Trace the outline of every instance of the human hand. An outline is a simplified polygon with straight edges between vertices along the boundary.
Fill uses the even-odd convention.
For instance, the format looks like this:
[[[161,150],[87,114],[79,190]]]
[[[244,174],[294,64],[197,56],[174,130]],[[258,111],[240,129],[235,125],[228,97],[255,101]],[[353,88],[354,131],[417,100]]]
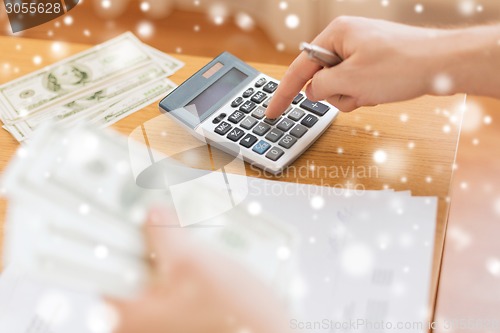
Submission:
[[[286,332],[286,320],[280,303],[272,296],[272,292],[242,268],[230,260],[194,242],[188,234],[189,229],[168,227],[161,224],[171,219],[163,210],[153,210],[145,228],[145,236],[152,254],[152,281],[145,292],[138,298],[133,300],[108,300],[116,310],[119,318],[119,325],[115,333],[163,333],[167,332],[188,333],[262,332],[267,333]]]
[[[275,119],[284,111],[307,82],[306,95],[310,100],[317,101],[325,99],[342,111],[349,112],[361,106],[370,106],[409,99],[428,93],[440,93],[432,91],[434,78],[451,60],[447,57],[451,39],[446,38],[452,31],[414,27],[380,20],[355,17],[339,17],[331,22],[315,39],[312,43],[329,50],[335,51],[344,61],[339,65],[329,68],[323,68],[308,58],[306,53],[301,53],[290,66],[282,80],[266,112],[267,117]]]

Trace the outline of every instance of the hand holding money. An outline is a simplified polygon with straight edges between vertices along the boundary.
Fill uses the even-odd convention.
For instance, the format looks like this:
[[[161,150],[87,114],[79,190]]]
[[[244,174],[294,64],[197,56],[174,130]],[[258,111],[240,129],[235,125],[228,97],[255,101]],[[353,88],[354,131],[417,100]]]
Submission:
[[[261,332],[266,333],[287,332],[286,310],[267,286],[243,269],[227,258],[194,241],[187,233],[186,229],[161,227],[168,224],[171,217],[170,212],[157,208],[152,210],[144,228],[145,236],[150,251],[152,266],[152,277],[151,282],[143,293],[133,300],[108,299],[109,303],[118,311],[119,322],[116,333],[133,333],[194,332],[198,333],[209,332],[229,333],[240,332]]]

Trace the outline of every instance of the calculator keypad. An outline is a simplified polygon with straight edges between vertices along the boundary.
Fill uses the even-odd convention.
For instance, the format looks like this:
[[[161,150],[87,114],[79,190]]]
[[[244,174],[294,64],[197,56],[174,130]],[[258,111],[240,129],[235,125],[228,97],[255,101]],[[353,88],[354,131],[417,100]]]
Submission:
[[[235,142],[239,140],[245,134],[244,130],[237,128],[235,128],[231,130],[227,136],[228,139]]]
[[[271,126],[265,123],[261,122],[255,126],[252,132],[260,136],[262,136],[264,135],[270,130]]]
[[[249,113],[256,108],[256,104],[248,100],[243,104],[242,104],[239,110],[245,112],[245,113]]]
[[[243,147],[250,149],[255,153],[263,156],[272,161],[277,161],[299,140],[314,126],[325,113],[331,108],[323,103],[310,101],[301,92],[296,96],[292,103],[282,115],[276,119],[265,118],[265,112],[278,86],[277,82],[269,81],[262,76],[255,83],[253,87],[249,87],[239,96],[232,101],[231,106],[237,108],[227,119],[227,123],[219,116],[213,119],[219,121],[214,131],[220,135],[224,135],[233,142],[238,142]],[[239,124],[240,127],[235,127],[231,124]]]
[[[240,122],[244,117],[245,119],[245,114],[243,112],[239,111],[235,111],[229,116],[228,120],[233,123],[236,124]]]
[[[248,116],[242,121],[241,126],[242,127],[248,130],[252,128],[258,121],[258,120],[250,116]]]

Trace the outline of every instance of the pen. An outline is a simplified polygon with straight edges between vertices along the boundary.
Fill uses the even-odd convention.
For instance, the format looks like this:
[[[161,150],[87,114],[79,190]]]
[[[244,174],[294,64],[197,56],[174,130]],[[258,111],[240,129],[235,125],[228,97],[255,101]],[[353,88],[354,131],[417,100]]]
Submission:
[[[304,51],[308,54],[308,58],[316,62],[320,65],[324,67],[332,67],[342,62],[342,58],[335,53],[313,44],[302,42],[300,46],[300,51]]]

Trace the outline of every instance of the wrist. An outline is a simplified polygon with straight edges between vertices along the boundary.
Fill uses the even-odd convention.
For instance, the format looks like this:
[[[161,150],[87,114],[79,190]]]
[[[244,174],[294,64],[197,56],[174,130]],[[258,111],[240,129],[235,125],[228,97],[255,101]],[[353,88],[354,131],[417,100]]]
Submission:
[[[429,93],[436,95],[449,95],[459,93],[494,96],[499,94],[496,87],[500,85],[499,75],[494,75],[494,69],[500,67],[500,47],[498,43],[500,39],[500,28],[496,26],[485,26],[473,28],[448,30],[441,30],[435,41],[435,49],[430,51],[436,55],[431,60],[429,78]]]

